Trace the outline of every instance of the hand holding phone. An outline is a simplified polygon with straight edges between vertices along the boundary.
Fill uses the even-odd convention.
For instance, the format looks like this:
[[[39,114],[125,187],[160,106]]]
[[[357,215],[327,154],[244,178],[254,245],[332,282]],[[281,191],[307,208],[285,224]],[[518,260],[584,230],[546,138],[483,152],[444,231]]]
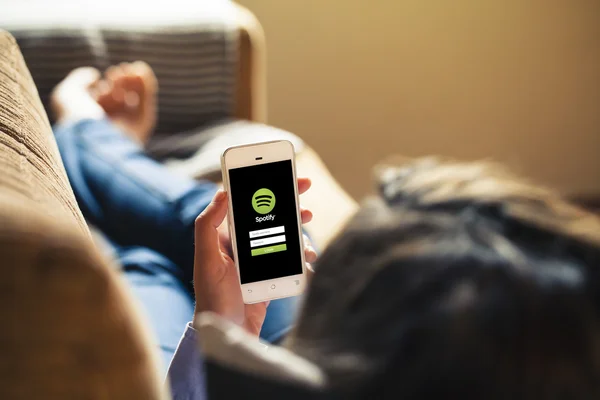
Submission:
[[[220,246],[218,229],[226,218],[228,207],[228,195],[223,191],[219,191],[211,203],[201,215],[196,219],[195,246],[194,284],[196,298],[196,312],[212,311],[226,318],[243,327],[252,334],[259,335],[265,316],[268,302],[261,302],[253,304],[244,304],[238,275],[234,260],[222,249],[229,246]],[[308,263],[316,260],[316,254],[308,242],[305,242],[304,254]],[[298,194],[304,193],[310,186],[310,179],[298,179]],[[313,215],[307,210],[301,210],[302,223],[308,223]]]

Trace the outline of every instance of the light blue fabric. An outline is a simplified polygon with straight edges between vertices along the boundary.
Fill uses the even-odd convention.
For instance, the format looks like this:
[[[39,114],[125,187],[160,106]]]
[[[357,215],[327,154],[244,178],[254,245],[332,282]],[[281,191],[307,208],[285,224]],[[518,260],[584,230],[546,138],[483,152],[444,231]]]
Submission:
[[[173,400],[205,400],[206,395],[205,371],[202,356],[198,348],[197,331],[189,324],[188,324],[169,368],[168,375],[171,393]]]

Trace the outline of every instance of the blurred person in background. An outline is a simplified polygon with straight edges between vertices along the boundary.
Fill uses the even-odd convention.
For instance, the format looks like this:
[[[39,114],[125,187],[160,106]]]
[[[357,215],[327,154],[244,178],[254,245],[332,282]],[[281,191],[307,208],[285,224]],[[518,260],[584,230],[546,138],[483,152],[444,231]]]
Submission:
[[[295,329],[287,338],[284,346],[318,366],[327,377],[326,392],[334,398],[353,399],[600,399],[600,223],[597,217],[572,206],[553,193],[521,181],[500,168],[482,163],[443,163],[428,159],[383,171],[378,196],[365,203],[339,237],[324,252],[317,262]],[[246,313],[240,297],[233,297],[226,288],[234,284],[232,259],[219,250],[217,229],[227,212],[226,193],[220,193],[197,220],[195,276],[205,278],[196,280],[197,319],[207,310],[229,318],[235,314],[241,325],[254,334],[264,314]],[[195,352],[195,341],[182,341],[170,369],[174,373],[197,367],[179,354]],[[193,373],[185,375],[170,375],[175,393],[183,396],[194,391]]]

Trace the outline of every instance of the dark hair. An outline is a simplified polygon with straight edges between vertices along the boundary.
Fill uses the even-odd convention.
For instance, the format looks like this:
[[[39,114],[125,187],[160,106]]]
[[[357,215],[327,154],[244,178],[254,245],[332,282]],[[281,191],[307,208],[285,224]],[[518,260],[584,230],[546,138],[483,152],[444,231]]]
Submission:
[[[299,321],[287,345],[324,369],[333,389],[347,398],[451,399],[600,399],[600,223],[596,217],[566,203],[553,193],[521,182],[497,167],[481,163],[461,164],[422,160],[403,168],[391,168],[381,176],[380,197],[368,201],[319,260]]]

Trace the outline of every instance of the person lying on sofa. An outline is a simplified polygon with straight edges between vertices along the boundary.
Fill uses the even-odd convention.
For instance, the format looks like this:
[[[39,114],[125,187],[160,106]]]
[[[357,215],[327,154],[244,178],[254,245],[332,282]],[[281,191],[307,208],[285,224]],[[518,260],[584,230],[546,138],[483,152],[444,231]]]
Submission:
[[[599,318],[600,294],[600,224],[596,218],[568,204],[550,192],[519,181],[503,171],[481,164],[446,164],[425,160],[383,172],[379,196],[365,203],[358,214],[319,259],[295,327],[283,344],[311,374],[322,390],[342,398],[457,398],[464,399],[597,398],[600,394]],[[56,132],[71,181],[83,180],[77,191],[80,203],[91,221],[109,219],[106,230],[116,242],[124,232],[135,234],[159,250],[173,245],[182,252],[172,256],[193,263],[193,270],[183,270],[157,250],[144,251],[128,243],[117,248],[135,289],[144,295],[145,274],[158,275],[154,300],[158,326],[182,334],[181,321],[194,315],[193,326],[188,325],[172,362],[169,376],[175,398],[197,398],[202,371],[196,340],[211,312],[240,327],[234,338],[256,344],[255,334],[263,330],[274,304],[243,305],[230,257],[224,252],[219,227],[226,213],[226,195],[211,186],[188,184],[184,196],[161,179],[166,172],[150,161],[114,127],[134,133],[141,124],[131,123],[135,115],[144,115],[146,82],[152,79],[142,63],[138,67],[107,71],[108,83],[94,70],[76,70],[55,93],[55,110],[63,116]],[[194,224],[198,210],[183,214],[188,232],[181,228],[182,221],[164,220],[164,212],[151,214],[150,226],[164,224],[163,231],[150,229],[138,215],[157,205],[165,206],[150,210],[173,210],[181,199],[202,199],[204,209]],[[172,301],[192,289],[184,286],[193,274],[196,310],[184,313],[174,322],[171,314],[180,314],[182,302]],[[131,174],[140,180],[134,195],[123,204],[120,182]],[[195,235],[196,254],[179,239]],[[111,172],[92,180],[98,164]],[[126,165],[106,163],[124,157]],[[170,295],[156,291],[163,282]],[[164,191],[156,187],[158,182],[165,184]],[[277,355],[275,346],[268,353]]]
[[[337,239],[319,257],[296,324],[283,346],[313,366],[306,369],[313,382],[332,398],[353,399],[600,399],[600,223],[598,218],[567,203],[553,193],[518,180],[500,168],[481,163],[444,163],[429,159],[383,170],[378,195],[366,202]],[[206,342],[206,318],[214,313],[221,319],[234,322],[247,333],[234,333],[226,343],[252,342],[265,318],[264,307],[244,304],[238,289],[234,263],[219,245],[218,228],[227,214],[227,194],[220,190],[196,221],[196,250],[195,269],[196,311],[194,324],[188,327],[172,363],[170,377],[174,398],[199,398],[196,387],[200,375],[196,342],[199,335],[205,357],[212,345]]]
[[[169,364],[187,322],[192,319],[194,306],[193,282],[194,236],[194,220],[207,206],[217,190],[217,185],[204,181],[195,181],[172,173],[144,153],[142,145],[148,140],[156,121],[156,97],[158,85],[153,71],[145,62],[117,64],[102,74],[94,68],[79,68],[71,72],[53,91],[51,105],[57,121],[54,132],[67,174],[79,205],[86,220],[103,233],[106,251],[111,253],[123,270],[125,277],[149,318],[162,353],[165,366]],[[280,340],[290,329],[297,306],[297,299],[290,298],[271,302],[260,336],[271,342]],[[300,193],[306,192],[311,184],[310,179],[298,179]],[[306,257],[310,262],[316,255],[307,239]],[[302,219],[305,224],[313,218],[310,211],[302,209]],[[222,240],[228,240],[227,226],[221,226]]]

